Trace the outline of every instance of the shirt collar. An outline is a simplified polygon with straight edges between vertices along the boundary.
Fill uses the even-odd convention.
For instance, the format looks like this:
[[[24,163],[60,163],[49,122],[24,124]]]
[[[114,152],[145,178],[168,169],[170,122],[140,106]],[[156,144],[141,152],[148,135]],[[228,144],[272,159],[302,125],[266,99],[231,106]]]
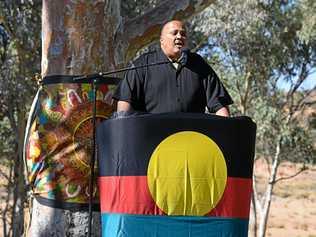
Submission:
[[[171,64],[173,67],[174,68],[177,70],[180,69],[180,64],[177,62],[173,62],[173,60],[166,56],[162,50],[161,47],[158,54],[159,56],[159,61],[165,61],[169,60],[171,63]]]

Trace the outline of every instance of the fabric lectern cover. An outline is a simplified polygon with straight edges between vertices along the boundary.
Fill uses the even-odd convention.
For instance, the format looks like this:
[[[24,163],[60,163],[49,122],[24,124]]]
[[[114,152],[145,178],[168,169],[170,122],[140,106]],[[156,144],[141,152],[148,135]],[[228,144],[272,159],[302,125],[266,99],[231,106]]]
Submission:
[[[99,167],[99,184],[102,219],[102,230],[103,236],[124,236],[128,237],[145,236],[175,236],[247,236],[250,204],[252,188],[252,178],[256,125],[247,117],[229,118],[206,114],[172,113],[170,114],[149,114],[108,120],[99,125],[97,132],[97,136]]]

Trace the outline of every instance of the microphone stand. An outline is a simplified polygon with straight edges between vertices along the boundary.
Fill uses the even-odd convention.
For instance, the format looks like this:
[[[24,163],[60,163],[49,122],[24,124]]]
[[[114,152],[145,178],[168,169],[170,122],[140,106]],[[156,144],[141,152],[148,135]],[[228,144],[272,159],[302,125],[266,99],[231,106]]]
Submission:
[[[92,128],[92,150],[90,162],[90,169],[89,190],[89,208],[88,229],[88,236],[91,237],[92,227],[92,219],[93,217],[92,212],[94,192],[94,184],[95,168],[96,144],[96,110],[97,112],[96,106],[97,86],[97,84],[98,78],[94,78],[92,81],[93,99]]]
[[[96,124],[97,108],[96,104],[97,88],[97,84],[102,80],[107,80],[111,84],[117,84],[117,78],[107,77],[109,75],[122,72],[134,70],[147,67],[159,65],[164,64],[172,63],[172,61],[162,61],[160,62],[143,65],[123,68],[121,69],[104,72],[96,73],[92,74],[75,76],[73,80],[74,82],[78,82],[82,81],[91,80],[91,85],[93,92],[93,100],[92,123],[92,150],[90,162],[90,173],[91,171],[89,182],[89,208],[88,231],[88,237],[91,237],[92,231],[92,213],[94,190],[95,162],[96,152]]]

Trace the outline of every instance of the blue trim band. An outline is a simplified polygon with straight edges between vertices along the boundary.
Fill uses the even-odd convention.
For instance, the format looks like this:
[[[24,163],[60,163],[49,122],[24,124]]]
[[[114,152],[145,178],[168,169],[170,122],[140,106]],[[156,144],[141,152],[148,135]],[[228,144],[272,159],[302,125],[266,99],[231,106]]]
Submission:
[[[116,214],[102,213],[102,236],[105,237],[248,237],[248,219],[221,218],[203,217],[194,217],[190,216],[186,217],[182,216],[152,216],[136,215]]]

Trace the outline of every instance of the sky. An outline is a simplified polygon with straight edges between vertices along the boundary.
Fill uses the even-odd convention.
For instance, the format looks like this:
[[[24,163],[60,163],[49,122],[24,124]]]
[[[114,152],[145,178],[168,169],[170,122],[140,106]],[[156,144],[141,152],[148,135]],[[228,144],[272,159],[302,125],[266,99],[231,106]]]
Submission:
[[[306,80],[304,81],[300,87],[300,90],[306,90],[314,88],[316,85],[316,70],[314,73],[310,74]],[[288,83],[284,80],[280,81],[279,81],[277,85],[280,89],[282,89],[286,90],[286,91],[290,89],[290,83]]]

